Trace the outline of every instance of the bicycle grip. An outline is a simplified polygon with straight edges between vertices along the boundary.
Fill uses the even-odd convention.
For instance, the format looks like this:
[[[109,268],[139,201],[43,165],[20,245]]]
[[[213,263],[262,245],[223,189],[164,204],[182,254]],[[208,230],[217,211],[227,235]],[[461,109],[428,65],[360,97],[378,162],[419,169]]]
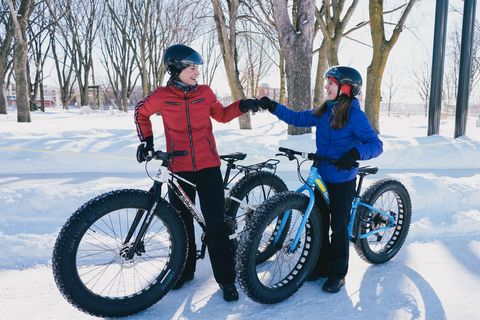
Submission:
[[[290,149],[282,147],[279,147],[279,151],[282,152],[291,154],[302,155],[302,152],[300,152]]]
[[[188,151],[184,150],[182,151],[173,151],[173,156],[186,156],[188,155]]]

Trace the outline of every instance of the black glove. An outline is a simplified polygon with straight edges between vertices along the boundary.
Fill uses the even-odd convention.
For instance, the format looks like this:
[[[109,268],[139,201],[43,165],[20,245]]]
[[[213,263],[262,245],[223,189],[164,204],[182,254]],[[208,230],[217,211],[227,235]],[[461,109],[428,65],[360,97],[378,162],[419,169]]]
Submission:
[[[145,161],[146,157],[147,156],[149,151],[154,151],[153,136],[149,136],[142,140],[142,141],[140,145],[138,146],[136,156],[138,162],[140,163],[144,161]]]
[[[339,167],[343,168],[348,171],[352,170],[352,168],[356,161],[360,159],[360,155],[357,149],[355,148],[351,148],[348,152],[343,155],[337,162],[339,169],[341,168]]]
[[[239,106],[240,111],[245,112],[249,111],[247,110],[252,110],[253,112],[257,112],[259,108],[258,101],[257,99],[244,99],[240,101]]]
[[[277,104],[275,101],[273,101],[267,97],[265,96],[259,100],[259,104],[262,109],[267,109],[271,112],[273,113],[275,111]]]

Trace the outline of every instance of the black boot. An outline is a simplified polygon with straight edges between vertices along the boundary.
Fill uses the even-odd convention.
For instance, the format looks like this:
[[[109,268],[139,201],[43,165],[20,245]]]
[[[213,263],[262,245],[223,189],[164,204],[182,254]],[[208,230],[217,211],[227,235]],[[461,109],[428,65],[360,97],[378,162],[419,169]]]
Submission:
[[[223,296],[224,300],[229,302],[233,301],[237,301],[239,299],[238,292],[236,288],[234,283],[230,283],[225,285],[219,284],[220,287],[223,291]]]
[[[331,293],[338,293],[343,285],[345,285],[345,279],[343,278],[329,277],[322,287],[322,290]]]

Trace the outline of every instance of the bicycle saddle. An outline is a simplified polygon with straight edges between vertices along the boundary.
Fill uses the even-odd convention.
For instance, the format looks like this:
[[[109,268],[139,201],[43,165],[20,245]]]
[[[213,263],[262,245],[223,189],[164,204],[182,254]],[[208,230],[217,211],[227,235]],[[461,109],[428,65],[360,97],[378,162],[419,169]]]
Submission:
[[[233,152],[235,153],[223,154],[225,155],[220,155],[220,159],[227,161],[232,160],[241,160],[245,159],[247,155],[246,153],[238,152]]]

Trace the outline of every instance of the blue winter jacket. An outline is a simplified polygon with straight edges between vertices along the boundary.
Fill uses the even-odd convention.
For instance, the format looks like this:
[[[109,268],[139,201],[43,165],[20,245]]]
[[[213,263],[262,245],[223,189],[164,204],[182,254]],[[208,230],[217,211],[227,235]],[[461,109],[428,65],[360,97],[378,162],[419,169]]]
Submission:
[[[338,159],[355,146],[360,155],[360,160],[367,160],[379,156],[383,151],[383,144],[372,127],[366,115],[360,108],[359,101],[355,98],[352,102],[349,115],[349,121],[347,125],[340,129],[335,130],[330,127],[332,117],[332,106],[329,105],[324,115],[320,118],[313,115],[311,110],[299,112],[293,111],[282,105],[277,103],[277,106],[273,114],[288,124],[298,127],[307,127],[316,126],[316,155]],[[318,171],[321,177],[326,181],[332,183],[338,183],[348,181],[354,179],[357,174],[357,168],[353,168],[349,171],[343,170],[338,171],[335,166],[327,164],[319,164]]]

